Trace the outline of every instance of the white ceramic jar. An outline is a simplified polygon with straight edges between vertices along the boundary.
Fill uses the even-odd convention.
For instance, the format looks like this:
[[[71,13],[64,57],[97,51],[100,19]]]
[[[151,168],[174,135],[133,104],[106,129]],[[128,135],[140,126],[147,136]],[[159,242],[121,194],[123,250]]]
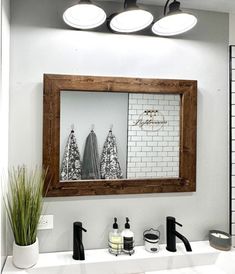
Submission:
[[[144,242],[146,251],[154,253],[159,251],[159,247],[160,231],[155,229],[152,229],[151,227],[151,229],[144,231],[143,235],[144,237]]]

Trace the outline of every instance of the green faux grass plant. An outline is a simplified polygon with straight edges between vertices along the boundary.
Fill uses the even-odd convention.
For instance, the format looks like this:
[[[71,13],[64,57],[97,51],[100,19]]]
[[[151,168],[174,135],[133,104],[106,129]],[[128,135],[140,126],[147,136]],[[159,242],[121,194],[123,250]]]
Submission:
[[[33,244],[36,240],[37,234],[37,228],[42,210],[43,200],[42,193],[43,195],[43,187],[46,173],[43,169],[39,168],[35,168],[31,171],[24,166],[16,168],[12,168],[8,173],[8,191],[4,199],[7,213],[14,237],[16,245],[25,246]]]

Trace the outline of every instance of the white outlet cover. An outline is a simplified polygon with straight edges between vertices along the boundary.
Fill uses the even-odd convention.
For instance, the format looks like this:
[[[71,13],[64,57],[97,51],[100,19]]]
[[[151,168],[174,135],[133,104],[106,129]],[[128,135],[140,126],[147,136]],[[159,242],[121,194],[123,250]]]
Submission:
[[[38,230],[42,230],[53,229],[53,215],[41,215],[39,220],[38,229]]]

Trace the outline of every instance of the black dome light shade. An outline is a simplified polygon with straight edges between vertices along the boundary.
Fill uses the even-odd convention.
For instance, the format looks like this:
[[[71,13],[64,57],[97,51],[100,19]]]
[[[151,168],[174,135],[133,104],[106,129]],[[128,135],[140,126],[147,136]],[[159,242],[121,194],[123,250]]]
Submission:
[[[64,14],[63,15],[63,20],[64,20],[66,24],[75,28],[82,29],[92,29],[97,27],[104,23],[106,19],[106,15],[105,11],[88,0],[81,0],[79,3],[65,10]]]
[[[124,5],[124,11],[120,13],[113,15],[109,23],[109,26],[113,31],[123,33],[130,33],[139,31],[146,28],[147,27],[153,22],[153,16],[150,12],[145,10],[138,7],[136,3],[136,0],[125,0]]]
[[[167,1],[164,8],[164,17],[156,21],[152,27],[152,29],[153,33],[162,36],[172,36],[183,33],[193,28],[197,23],[197,18],[192,14],[184,12],[180,10],[180,2],[179,2],[175,0],[169,6],[169,11],[166,15],[166,10],[170,0],[167,0]]]

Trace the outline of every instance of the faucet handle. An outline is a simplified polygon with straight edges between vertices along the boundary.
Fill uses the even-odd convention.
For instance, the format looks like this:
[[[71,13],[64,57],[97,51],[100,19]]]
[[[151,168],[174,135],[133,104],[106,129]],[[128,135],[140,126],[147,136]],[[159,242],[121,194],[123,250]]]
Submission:
[[[87,231],[86,229],[82,227],[82,223],[80,222],[74,222],[74,226],[78,229],[83,230],[84,232],[88,232]]]
[[[79,228],[81,229],[85,232],[87,232],[87,230],[85,228],[81,227]]]
[[[175,224],[179,225],[181,228],[183,225],[175,221]]]
[[[166,217],[167,221],[167,225],[168,223],[172,225],[172,224],[176,224],[182,227],[183,225],[177,222],[176,223],[175,217],[169,216]]]
[[[87,230],[81,226],[78,226],[78,229],[83,230],[85,232],[87,232]]]

